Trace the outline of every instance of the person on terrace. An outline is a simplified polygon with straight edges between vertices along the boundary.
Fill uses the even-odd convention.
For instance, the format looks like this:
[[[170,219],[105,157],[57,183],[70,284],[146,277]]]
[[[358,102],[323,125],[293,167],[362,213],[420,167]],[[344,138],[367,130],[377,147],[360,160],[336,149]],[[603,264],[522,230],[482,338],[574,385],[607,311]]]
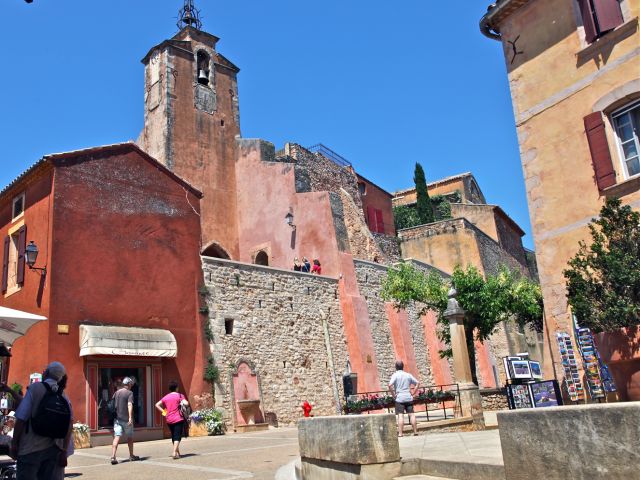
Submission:
[[[395,364],[396,371],[389,381],[389,389],[395,400],[395,412],[397,417],[398,429],[398,436],[402,438],[404,429],[404,413],[408,413],[414,436],[417,436],[417,423],[414,411],[413,400],[413,396],[419,387],[419,381],[409,373],[404,372],[404,362],[398,359]]]

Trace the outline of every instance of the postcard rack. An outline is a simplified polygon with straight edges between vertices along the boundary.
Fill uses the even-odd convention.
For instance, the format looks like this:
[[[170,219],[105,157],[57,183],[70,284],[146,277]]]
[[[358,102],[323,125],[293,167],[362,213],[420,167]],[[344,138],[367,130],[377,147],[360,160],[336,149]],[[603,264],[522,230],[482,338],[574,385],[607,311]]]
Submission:
[[[564,385],[571,401],[577,402],[584,399],[584,391],[577,365],[577,359],[576,354],[571,337],[568,333],[558,332],[556,336],[557,341],[560,352],[561,360],[564,371]]]

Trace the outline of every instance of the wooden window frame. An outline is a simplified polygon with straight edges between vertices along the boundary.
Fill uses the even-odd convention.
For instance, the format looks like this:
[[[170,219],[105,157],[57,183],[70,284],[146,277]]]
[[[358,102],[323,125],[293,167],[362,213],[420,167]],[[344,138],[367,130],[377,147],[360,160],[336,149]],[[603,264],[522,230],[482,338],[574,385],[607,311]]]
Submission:
[[[24,192],[19,195],[13,198],[12,203],[11,212],[12,218],[12,222],[18,220],[24,216],[25,209],[25,194]],[[15,207],[16,203],[20,200],[22,200],[22,208],[21,212],[17,215],[15,215]]]
[[[629,174],[627,163],[627,159],[625,155],[621,139],[618,132],[618,128],[616,123],[616,119],[629,112],[635,109],[640,109],[640,99],[636,99],[611,113],[610,118],[611,125],[613,129],[619,159],[624,179],[631,179],[640,176],[640,172],[632,175]],[[636,148],[636,156],[640,161],[640,139],[637,132],[640,130],[640,125],[635,125],[634,132],[634,136],[633,140]],[[633,117],[631,117],[632,122],[633,122]]]

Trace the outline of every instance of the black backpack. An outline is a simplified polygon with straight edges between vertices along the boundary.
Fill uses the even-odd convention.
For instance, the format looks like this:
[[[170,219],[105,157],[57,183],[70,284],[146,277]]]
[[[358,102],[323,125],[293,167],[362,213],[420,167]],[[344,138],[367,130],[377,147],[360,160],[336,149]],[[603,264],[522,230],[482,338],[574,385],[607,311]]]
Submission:
[[[115,420],[117,412],[117,409],[115,397],[115,392],[114,394],[111,398],[106,404],[106,411],[110,422],[113,423]]]
[[[56,439],[64,439],[68,433],[70,427],[71,415],[69,404],[60,392],[54,392],[48,383],[42,381],[42,385],[47,389],[39,404],[36,413],[32,417],[30,421],[33,431],[40,436]]]

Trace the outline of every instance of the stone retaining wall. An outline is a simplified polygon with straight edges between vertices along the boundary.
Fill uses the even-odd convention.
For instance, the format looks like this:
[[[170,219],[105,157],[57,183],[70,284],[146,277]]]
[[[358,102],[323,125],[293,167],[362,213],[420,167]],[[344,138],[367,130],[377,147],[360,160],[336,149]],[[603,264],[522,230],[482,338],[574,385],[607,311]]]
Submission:
[[[480,392],[482,399],[482,404],[483,410],[488,411],[508,410],[508,402],[507,397],[506,390],[502,388],[498,388],[496,389],[481,389]]]
[[[337,279],[213,258],[203,257],[203,269],[206,293],[203,297],[209,310],[208,315],[212,334],[212,353],[222,377],[216,392],[216,403],[227,411],[227,421],[232,419],[230,377],[240,359],[245,359],[255,365],[262,391],[264,413],[281,424],[291,424],[301,417],[300,405],[306,400],[311,402],[317,415],[337,414],[336,393],[342,398],[341,374],[347,359],[345,336],[339,303]]]

